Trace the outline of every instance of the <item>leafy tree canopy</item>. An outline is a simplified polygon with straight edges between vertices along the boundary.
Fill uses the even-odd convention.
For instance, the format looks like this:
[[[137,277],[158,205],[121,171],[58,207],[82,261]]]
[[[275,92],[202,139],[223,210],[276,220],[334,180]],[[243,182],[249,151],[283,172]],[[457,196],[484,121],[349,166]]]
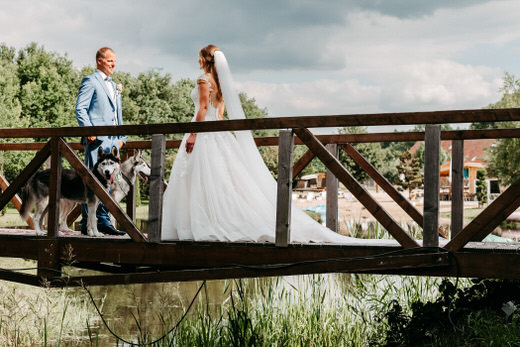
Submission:
[[[507,139],[499,139],[495,146],[491,147],[488,154],[488,173],[498,177],[503,184],[511,184],[520,178],[520,139],[516,138],[511,138]],[[503,94],[499,101],[487,107],[492,109],[520,107],[520,80],[511,74],[505,73],[502,87],[500,90]],[[493,123],[472,123],[472,129],[493,128],[515,128],[520,126],[520,122],[497,122]]]

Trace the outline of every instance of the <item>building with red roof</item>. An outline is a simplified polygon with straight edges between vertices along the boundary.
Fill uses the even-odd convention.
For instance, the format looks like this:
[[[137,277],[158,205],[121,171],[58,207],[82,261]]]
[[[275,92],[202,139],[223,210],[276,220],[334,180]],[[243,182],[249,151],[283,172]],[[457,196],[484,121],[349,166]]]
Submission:
[[[496,139],[473,139],[464,141],[464,194],[466,199],[473,199],[476,192],[476,174],[479,168],[487,169],[487,153],[488,149],[495,145]],[[451,196],[451,160],[449,160],[440,166],[441,187],[441,194],[444,193],[445,197]],[[488,189],[489,194],[499,193],[499,189],[498,180],[494,177],[487,177]],[[452,140],[443,140],[440,147],[445,151],[449,153],[451,159],[452,145]],[[422,142],[416,142],[409,151],[414,154],[421,145]]]

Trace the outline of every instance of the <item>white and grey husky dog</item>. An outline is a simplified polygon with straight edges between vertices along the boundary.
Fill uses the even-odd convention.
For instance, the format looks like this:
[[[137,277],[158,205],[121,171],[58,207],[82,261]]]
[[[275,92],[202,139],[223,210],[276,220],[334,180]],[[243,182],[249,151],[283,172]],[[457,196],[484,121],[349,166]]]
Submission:
[[[137,151],[134,155],[129,157],[121,163],[119,173],[116,174],[114,183],[112,187],[111,195],[116,202],[119,202],[129,193],[131,186],[135,185],[137,177],[147,181],[151,173],[151,169],[150,165],[142,155],[140,151]]]
[[[121,163],[119,172],[116,176],[111,190],[111,194],[114,200],[118,203],[129,193],[131,186],[135,186],[136,179],[139,177],[144,180],[147,181],[151,173],[151,166],[142,155],[140,151],[138,151],[132,156],[131,156]],[[112,225],[116,225],[115,218],[111,216]]]
[[[26,221],[34,204],[36,206],[33,218],[34,225],[37,235],[42,235],[46,232],[42,230],[43,218],[48,213],[48,201],[49,191],[50,169],[37,171],[29,180],[26,185],[22,195],[22,205],[20,211],[20,215]],[[87,227],[88,236],[104,236],[97,229],[97,225],[96,210],[100,200],[88,187],[74,170],[63,169],[61,180],[61,198],[78,203],[86,203],[88,212]],[[111,152],[106,154],[100,146],[98,153],[98,161],[91,170],[94,175],[107,190],[120,169],[120,161],[117,148],[113,147]],[[67,214],[60,213],[60,230],[62,225],[67,223],[62,221],[62,215],[66,217]]]

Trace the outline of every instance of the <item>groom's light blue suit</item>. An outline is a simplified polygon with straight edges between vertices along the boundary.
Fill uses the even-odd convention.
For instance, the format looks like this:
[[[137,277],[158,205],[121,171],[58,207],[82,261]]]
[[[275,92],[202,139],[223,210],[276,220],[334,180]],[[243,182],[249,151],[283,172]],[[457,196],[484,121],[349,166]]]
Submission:
[[[104,80],[100,71],[96,72],[83,78],[79,90],[75,111],[79,126],[106,126],[115,124],[119,125],[123,124],[122,115],[121,98],[120,94],[116,92],[115,99],[111,94]],[[119,140],[126,142],[126,136],[97,136],[96,140],[90,144],[87,144],[85,138],[82,138],[82,142],[85,146],[85,161],[88,167],[93,167],[97,160],[97,147],[102,146],[105,151],[109,151],[114,146],[119,149]],[[112,80],[111,83],[115,92],[117,87]],[[114,121],[116,108],[117,110],[117,123]]]
[[[116,91],[116,86],[114,82],[110,80],[115,95],[111,95],[101,72],[98,70],[91,75],[84,77],[79,88],[75,111],[79,126],[107,126],[116,124],[119,125],[123,124],[122,115],[121,98],[120,94]],[[85,163],[87,167],[92,168],[97,161],[98,146],[101,146],[107,153],[114,146],[119,149],[119,140],[126,142],[126,136],[97,136],[96,140],[88,144],[85,137],[80,140],[85,146]],[[101,203],[97,209],[98,227],[110,225],[110,219],[108,212]],[[82,223],[86,223],[86,206],[83,206],[83,218]],[[117,123],[114,121],[117,113]]]

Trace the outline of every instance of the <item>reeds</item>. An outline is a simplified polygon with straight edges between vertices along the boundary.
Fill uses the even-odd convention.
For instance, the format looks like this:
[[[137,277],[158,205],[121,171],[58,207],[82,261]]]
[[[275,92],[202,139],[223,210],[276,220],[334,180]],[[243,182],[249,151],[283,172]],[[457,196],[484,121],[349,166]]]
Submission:
[[[86,321],[97,326],[98,318],[86,295],[78,288],[58,289],[43,288],[4,281],[0,281],[0,346],[59,346],[66,343],[67,346],[84,345],[86,338]],[[34,262],[21,260],[0,258],[0,267],[8,269],[20,268],[29,269],[35,266]]]
[[[380,315],[388,310],[393,301],[403,302],[409,311],[412,301],[432,299],[438,294],[440,279],[424,277],[409,277],[370,275],[314,275],[264,279],[235,280],[226,285],[227,298],[216,312],[208,309],[208,303],[201,299],[196,313],[189,316],[180,326],[175,336],[170,336],[157,346],[183,345],[211,346],[365,346],[384,334],[385,325],[381,323]]]

